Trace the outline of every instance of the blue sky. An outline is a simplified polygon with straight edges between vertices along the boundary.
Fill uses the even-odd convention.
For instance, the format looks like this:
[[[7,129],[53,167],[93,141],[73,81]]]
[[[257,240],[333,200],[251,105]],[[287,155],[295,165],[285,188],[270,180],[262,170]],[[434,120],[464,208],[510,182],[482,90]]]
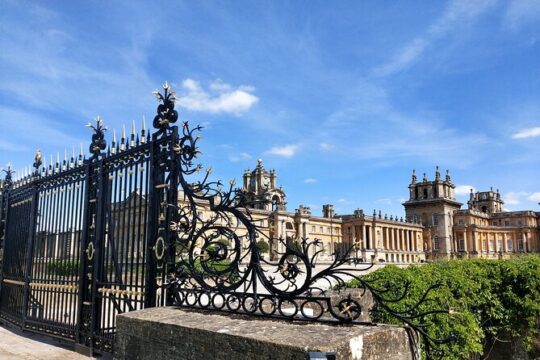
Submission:
[[[344,1],[248,1],[209,2],[65,1],[32,2],[0,0],[0,165],[11,161],[18,170],[31,165],[37,146],[47,157],[83,143],[86,149],[91,136],[84,125],[99,114],[111,129],[155,116],[156,101],[150,93],[168,79],[180,97],[177,106],[182,120],[204,125],[201,162],[213,167],[215,179],[240,178],[244,169],[253,168],[260,157],[267,168],[275,168],[288,197],[288,210],[294,210],[300,204],[309,205],[317,215],[324,203],[334,203],[338,213],[348,213],[357,208],[402,216],[401,202],[407,197],[412,168],[433,178],[436,165],[449,170],[462,200],[466,200],[469,187],[481,190],[499,187],[508,209],[539,209],[540,195],[540,1],[426,1],[422,2]]]

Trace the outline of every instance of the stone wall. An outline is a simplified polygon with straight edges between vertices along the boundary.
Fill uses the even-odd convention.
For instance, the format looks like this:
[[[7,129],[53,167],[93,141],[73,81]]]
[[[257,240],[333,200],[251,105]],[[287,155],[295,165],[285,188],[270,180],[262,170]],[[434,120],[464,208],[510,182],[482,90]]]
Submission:
[[[337,359],[409,360],[414,358],[411,343],[406,329],[392,326],[339,326],[317,323],[283,321],[210,312],[164,307],[147,309],[117,316],[117,330],[114,359],[139,359],[143,360],[168,359],[239,359],[302,359],[315,358],[316,353],[334,353]]]

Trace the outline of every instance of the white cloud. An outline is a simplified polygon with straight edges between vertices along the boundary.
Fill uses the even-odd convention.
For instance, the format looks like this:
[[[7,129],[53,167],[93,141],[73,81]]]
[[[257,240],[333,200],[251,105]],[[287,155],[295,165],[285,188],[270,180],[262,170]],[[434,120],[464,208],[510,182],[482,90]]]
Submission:
[[[533,193],[526,198],[529,200],[535,202],[540,202],[540,192],[535,192]]]
[[[508,205],[517,205],[521,203],[522,199],[528,195],[530,195],[526,192],[507,192],[503,197],[504,202]]]
[[[305,180],[304,178],[304,183],[309,184],[318,182],[317,181],[317,180],[313,178],[306,178]]]
[[[497,2],[494,0],[479,0],[475,1],[465,0],[455,0],[449,2],[442,15],[434,21],[428,29],[425,34],[417,37],[407,44],[388,62],[374,69],[374,74],[380,76],[387,76],[403,70],[407,68],[417,61],[433,42],[443,37],[451,32],[455,32],[458,27],[468,22],[472,21]]]
[[[291,145],[277,146],[273,147],[265,152],[267,154],[285,157],[289,158],[293,157],[298,150],[299,149],[299,145],[295,144],[289,144]]]
[[[348,200],[344,198],[341,198],[337,200],[339,201],[337,202],[342,203],[346,203],[350,202]]]
[[[241,153],[233,155],[230,155],[229,158],[230,161],[235,162],[243,161],[252,159],[252,156],[249,154],[245,152],[241,152]]]
[[[377,204],[381,204],[388,205],[392,204],[392,200],[389,198],[380,198],[382,199],[378,199],[374,202]]]
[[[477,191],[475,187],[471,185],[457,185],[455,189],[455,194],[458,195],[469,195],[472,188],[473,193]]]
[[[512,133],[512,138],[515,139],[522,139],[534,137],[539,137],[540,135],[540,127],[535,127],[531,128],[523,129],[513,134]]]
[[[320,148],[323,150],[330,150],[334,148],[334,146],[335,145],[331,144],[325,142],[321,142],[323,143],[320,143]]]
[[[182,86],[184,90],[183,94],[178,96],[177,102],[180,106],[193,111],[213,113],[230,113],[239,115],[247,111],[259,101],[259,98],[253,94],[254,88],[250,86],[239,86],[235,88],[231,85],[218,80],[211,83],[206,91],[199,82],[188,78],[183,81]]]

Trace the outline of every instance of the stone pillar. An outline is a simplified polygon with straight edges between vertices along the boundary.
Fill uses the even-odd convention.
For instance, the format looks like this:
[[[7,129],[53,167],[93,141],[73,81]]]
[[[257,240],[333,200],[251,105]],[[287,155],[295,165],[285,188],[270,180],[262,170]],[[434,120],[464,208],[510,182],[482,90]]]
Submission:
[[[362,241],[363,243],[362,248],[365,249],[367,248],[367,244],[366,233],[367,233],[366,229],[366,225],[364,223],[362,226]]]
[[[464,238],[463,237],[464,242],[464,246],[463,250],[466,252],[468,252],[468,245],[467,230],[465,230],[463,234]]]

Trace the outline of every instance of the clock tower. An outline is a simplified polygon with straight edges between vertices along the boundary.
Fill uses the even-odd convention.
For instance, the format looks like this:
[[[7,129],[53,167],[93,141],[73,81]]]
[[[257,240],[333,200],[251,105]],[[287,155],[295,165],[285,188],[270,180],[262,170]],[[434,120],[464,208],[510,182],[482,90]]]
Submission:
[[[243,179],[243,191],[247,193],[248,205],[249,208],[272,211],[286,211],[286,196],[281,186],[277,189],[277,182],[275,170],[267,171],[263,166],[262,161],[260,158],[256,167],[253,171],[247,170],[244,172]]]

